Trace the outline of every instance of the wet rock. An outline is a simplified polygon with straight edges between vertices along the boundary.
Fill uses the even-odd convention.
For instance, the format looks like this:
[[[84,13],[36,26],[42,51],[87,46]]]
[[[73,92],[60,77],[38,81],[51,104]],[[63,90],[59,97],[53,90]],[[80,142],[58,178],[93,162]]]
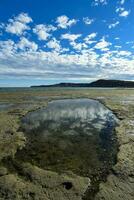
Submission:
[[[133,109],[131,106],[131,111],[128,107],[129,117],[127,111],[124,115],[125,120],[121,121],[120,122],[120,126],[116,129],[117,137],[120,146],[119,147],[119,151],[117,159],[117,163],[113,168],[113,173],[111,173],[108,177],[106,182],[100,184],[99,192],[97,194],[95,198],[95,200],[133,200],[134,196],[134,142],[133,135],[129,134],[128,133],[128,132],[132,132],[133,128],[131,127],[129,118],[133,117]]]
[[[33,166],[29,164],[24,164],[22,170],[21,178],[16,175],[10,174],[3,177],[0,177],[0,197],[3,197],[3,199],[8,199],[12,200],[17,199],[29,199],[27,200],[34,198],[34,199],[47,200],[66,200],[70,199],[75,200],[81,200],[85,192],[89,186],[90,184],[90,179],[88,178],[81,177],[76,175],[71,172],[69,172],[65,174],[60,174],[53,172],[45,170],[43,170],[37,167]],[[24,175],[25,179],[22,178]]]
[[[133,200],[134,194],[134,179],[132,182],[132,178],[122,178],[118,176],[112,175],[111,174],[108,178],[106,183],[104,183],[100,184],[100,188],[99,192],[96,196],[95,200]]]
[[[8,173],[6,168],[4,167],[0,167],[0,176],[3,176],[7,174]]]
[[[17,131],[19,127],[18,120],[18,118],[16,117],[10,116],[12,115],[0,113],[0,146],[0,160],[3,160],[1,159],[11,156],[9,157],[13,157],[18,149],[20,149],[24,147],[25,143],[25,138],[23,134],[23,133]]]

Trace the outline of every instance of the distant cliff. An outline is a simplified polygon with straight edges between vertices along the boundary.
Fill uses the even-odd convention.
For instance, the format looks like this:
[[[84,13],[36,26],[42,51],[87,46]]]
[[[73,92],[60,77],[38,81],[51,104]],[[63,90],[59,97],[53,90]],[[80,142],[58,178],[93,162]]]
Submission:
[[[45,85],[35,86],[31,86],[32,88],[35,87],[119,87],[130,88],[134,88],[134,81],[130,81],[114,80],[109,80],[101,79],[94,82],[90,83],[62,83],[50,85]]]

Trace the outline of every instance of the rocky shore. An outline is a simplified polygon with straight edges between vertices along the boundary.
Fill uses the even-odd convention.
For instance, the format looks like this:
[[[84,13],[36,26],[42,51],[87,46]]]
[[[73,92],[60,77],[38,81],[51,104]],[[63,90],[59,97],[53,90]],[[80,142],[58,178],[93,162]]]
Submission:
[[[25,114],[30,111],[46,105],[48,100],[42,101],[44,100],[33,101],[31,97],[36,95],[41,96],[48,96],[50,101],[54,97],[55,93],[51,91],[48,95],[43,92],[34,93],[23,93],[23,92],[18,95],[14,94],[0,94],[1,101],[9,101],[17,105],[9,110],[0,112],[0,200],[10,199],[11,200],[17,200],[26,199],[31,200],[35,199],[50,200],[82,200],[86,191],[90,185],[90,179],[86,177],[82,177],[74,174],[72,172],[68,172],[61,174],[47,170],[42,169],[29,163],[23,163],[19,164],[14,161],[15,155],[17,151],[25,146],[26,140],[23,133],[19,131],[20,121]],[[127,91],[123,90],[124,96],[122,96],[122,91],[115,90],[110,93],[106,91],[101,92],[101,94],[96,91],[89,92],[88,90],[80,91],[60,91],[58,94],[58,99],[63,97],[67,98],[85,97],[99,99],[117,115],[120,120],[120,124],[116,129],[117,138],[119,145],[119,151],[117,157],[117,162],[108,176],[106,181],[100,183],[99,190],[93,199],[97,200],[132,200],[134,196],[134,124],[134,105],[133,100],[128,102],[124,97],[133,96],[134,92],[133,90]],[[33,106],[21,108],[22,104],[26,105],[29,103]],[[86,200],[90,199],[87,195]],[[25,100],[26,96],[30,97]]]
[[[120,122],[119,127],[116,128],[117,140],[118,138],[119,146],[119,151],[117,157],[117,163],[113,168],[111,174],[107,177],[107,181],[105,183],[101,183],[100,186],[99,191],[95,198],[95,200],[123,200],[132,200],[134,197],[134,105],[119,106],[121,108],[114,108],[114,105],[108,105],[113,111],[117,113],[118,117],[121,119]]]

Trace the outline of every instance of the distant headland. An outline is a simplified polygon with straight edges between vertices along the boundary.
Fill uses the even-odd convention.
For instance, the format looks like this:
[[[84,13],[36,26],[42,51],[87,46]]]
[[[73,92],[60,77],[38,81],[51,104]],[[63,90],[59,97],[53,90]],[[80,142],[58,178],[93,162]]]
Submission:
[[[35,86],[31,86],[32,88],[37,87],[106,87],[110,88],[108,87],[113,88],[119,87],[128,88],[134,88],[134,81],[130,81],[118,80],[111,80],[99,79],[99,80],[89,83],[61,83],[50,85],[43,85]]]

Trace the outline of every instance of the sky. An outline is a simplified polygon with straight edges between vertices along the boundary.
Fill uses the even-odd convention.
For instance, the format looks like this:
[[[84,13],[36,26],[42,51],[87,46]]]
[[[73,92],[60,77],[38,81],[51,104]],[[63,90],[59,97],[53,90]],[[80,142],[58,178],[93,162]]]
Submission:
[[[134,0],[1,0],[0,3],[0,87],[12,87],[16,86],[20,87],[45,84],[52,84],[62,82],[91,82],[100,79],[107,79],[134,80]]]

